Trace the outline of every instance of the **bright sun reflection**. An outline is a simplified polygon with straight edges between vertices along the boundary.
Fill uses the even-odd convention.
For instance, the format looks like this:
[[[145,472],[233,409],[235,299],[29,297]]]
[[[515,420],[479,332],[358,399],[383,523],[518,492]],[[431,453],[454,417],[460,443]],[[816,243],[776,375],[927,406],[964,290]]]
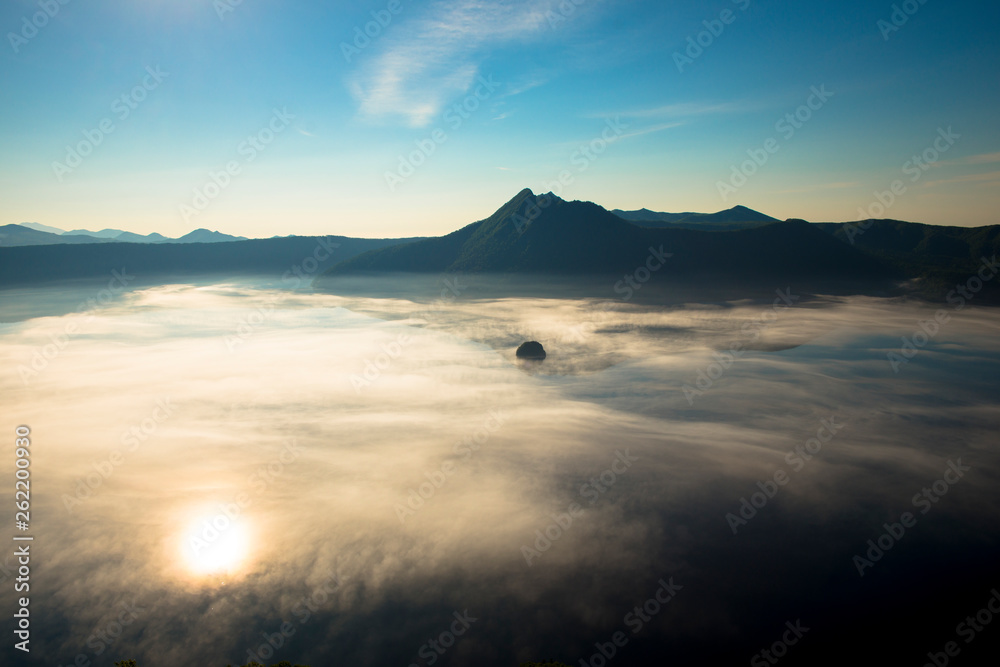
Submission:
[[[248,559],[251,543],[249,532],[244,521],[239,518],[232,520],[221,514],[201,516],[191,523],[183,535],[181,549],[187,569],[196,575],[230,575],[238,572]]]

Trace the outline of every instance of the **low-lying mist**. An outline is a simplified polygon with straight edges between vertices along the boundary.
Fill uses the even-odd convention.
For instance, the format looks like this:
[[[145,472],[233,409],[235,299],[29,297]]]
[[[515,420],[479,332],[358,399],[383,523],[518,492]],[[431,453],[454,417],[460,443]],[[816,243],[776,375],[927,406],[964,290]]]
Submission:
[[[591,290],[556,298],[543,287],[490,292],[490,279],[445,278],[428,287],[397,277],[384,285],[332,284],[322,292],[290,292],[248,282],[179,284],[128,289],[113,301],[82,313],[65,308],[88,297],[28,289],[9,294],[0,310],[0,393],[8,438],[21,423],[32,432],[32,658],[53,665],[104,665],[135,656],[143,667],[289,661],[309,665],[509,665],[552,657],[570,664],[708,664],[720,660],[749,661],[801,622],[788,654],[817,663],[850,654],[874,639],[912,665],[955,638],[955,624],[990,599],[1000,547],[997,436],[1000,311],[870,297],[822,296],[781,284],[751,300],[704,303],[700,293]],[[543,363],[520,363],[513,350],[528,339],[542,342],[548,356]],[[17,561],[8,556],[2,578],[13,579]],[[14,461],[6,457],[2,473],[11,480]],[[898,628],[914,631],[900,645]]]

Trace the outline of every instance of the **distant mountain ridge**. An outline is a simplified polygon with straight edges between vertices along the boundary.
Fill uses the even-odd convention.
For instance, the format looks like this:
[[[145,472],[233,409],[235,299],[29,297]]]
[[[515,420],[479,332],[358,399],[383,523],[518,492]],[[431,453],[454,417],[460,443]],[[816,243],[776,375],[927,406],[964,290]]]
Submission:
[[[175,240],[168,240],[164,242],[191,243],[212,243],[238,241],[243,241],[248,240],[246,237],[229,235],[201,228],[193,231]]]
[[[38,223],[27,222],[25,223],[20,223],[21,226],[29,228],[38,231],[60,235],[66,233],[65,230]]]
[[[245,237],[229,235],[205,229],[197,229],[177,239],[169,238],[157,233],[142,235],[115,229],[105,229],[95,232],[84,230],[63,231],[57,228],[35,223],[24,223],[20,224],[0,226],[0,246],[10,247],[22,245],[36,245],[117,242],[158,244],[163,243],[217,243],[249,240]]]
[[[92,232],[88,230],[80,229],[78,230],[73,230],[63,233],[63,235],[82,235],[91,236],[97,238],[108,239],[112,239],[125,232],[121,230],[113,229],[104,229],[96,232]]]
[[[780,221],[775,218],[741,205],[714,213],[674,213],[656,212],[645,208],[635,211],[627,211],[616,209],[611,212],[619,217],[644,227],[669,227],[720,231],[754,227]]]
[[[86,235],[58,235],[15,224],[0,226],[0,247],[7,247],[47,245],[86,244],[104,243],[112,241],[111,239],[101,239]]]

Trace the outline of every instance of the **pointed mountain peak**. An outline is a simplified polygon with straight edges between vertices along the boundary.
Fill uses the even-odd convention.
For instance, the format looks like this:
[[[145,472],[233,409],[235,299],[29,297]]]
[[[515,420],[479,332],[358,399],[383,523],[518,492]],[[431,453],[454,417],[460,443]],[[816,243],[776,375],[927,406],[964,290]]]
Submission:
[[[491,219],[497,225],[512,224],[518,234],[522,233],[536,220],[541,217],[546,211],[566,202],[551,192],[539,195],[535,195],[531,189],[525,188],[513,199],[496,212]]]
[[[737,205],[727,210],[719,212],[717,216],[721,214],[728,213],[746,220],[749,221],[777,221],[777,219],[750,208],[743,205]]]

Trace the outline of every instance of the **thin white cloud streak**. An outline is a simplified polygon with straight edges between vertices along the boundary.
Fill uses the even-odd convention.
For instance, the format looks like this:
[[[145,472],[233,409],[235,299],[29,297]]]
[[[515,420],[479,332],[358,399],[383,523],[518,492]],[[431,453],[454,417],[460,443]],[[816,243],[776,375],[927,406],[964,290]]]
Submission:
[[[448,101],[468,90],[480,73],[480,65],[489,48],[517,40],[529,40],[550,29],[546,13],[559,10],[556,0],[497,2],[482,0],[463,0],[459,2],[437,2],[430,6],[424,16],[401,24],[381,40],[385,50],[348,85],[359,104],[359,114],[366,118],[403,117],[410,126],[421,127],[428,125],[442,110]]]
[[[591,117],[621,116],[628,118],[685,118],[697,116],[739,112],[742,108],[738,103],[707,104],[701,103],[678,103],[647,109],[637,109],[617,111],[613,113],[595,114]]]
[[[817,184],[800,188],[780,190],[775,192],[775,194],[796,194],[820,191],[842,189],[861,187],[861,182],[835,182],[833,183],[825,183]]]
[[[934,166],[949,166],[974,165],[991,164],[1000,162],[1000,152],[979,154],[953,160],[943,161],[936,162]]]
[[[961,183],[991,183],[1000,182],[1000,171],[992,171],[992,172],[973,174],[967,174],[947,179],[940,179],[924,182],[921,187],[926,188],[930,188],[948,184]]]
[[[628,133],[623,134],[616,139],[620,140],[627,139],[654,133],[687,125],[685,122],[674,122],[670,123],[666,123]]]
[[[676,122],[664,123],[645,128],[637,129],[631,132],[627,132],[613,137],[606,141],[610,146],[624,140],[687,125],[688,122]],[[584,138],[574,141],[565,141],[551,144],[552,149],[563,151],[571,151],[587,145],[599,135],[595,134],[594,136]]]

